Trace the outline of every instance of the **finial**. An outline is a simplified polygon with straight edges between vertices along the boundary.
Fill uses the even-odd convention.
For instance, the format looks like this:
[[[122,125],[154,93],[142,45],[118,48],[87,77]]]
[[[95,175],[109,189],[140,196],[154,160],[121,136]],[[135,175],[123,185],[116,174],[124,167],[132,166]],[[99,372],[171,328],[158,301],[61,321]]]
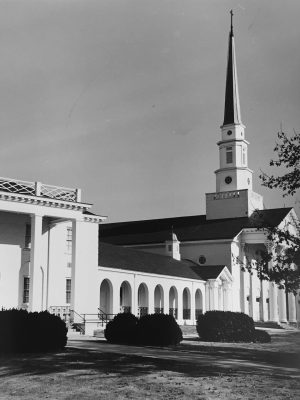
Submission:
[[[233,14],[234,16],[233,11],[231,8],[230,12],[231,18],[231,33],[233,36]]]

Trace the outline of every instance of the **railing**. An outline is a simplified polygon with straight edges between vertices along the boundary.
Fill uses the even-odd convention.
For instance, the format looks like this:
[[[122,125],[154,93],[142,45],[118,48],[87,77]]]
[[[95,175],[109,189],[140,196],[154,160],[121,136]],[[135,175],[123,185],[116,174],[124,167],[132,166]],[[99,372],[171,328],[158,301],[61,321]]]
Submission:
[[[148,307],[138,307],[138,316],[141,317],[148,314]]]
[[[50,305],[49,310],[50,313],[58,316],[67,323],[70,323],[70,316],[71,318],[70,311],[70,307],[68,306],[51,306]]]
[[[187,320],[191,319],[191,310],[189,309],[183,309],[183,320]]]
[[[169,308],[169,315],[172,315],[176,320],[178,316],[178,312],[177,308]]]
[[[131,307],[129,306],[120,306],[120,312],[123,313],[131,313]]]
[[[102,310],[99,308],[98,307],[99,312],[98,314],[98,318],[100,322],[102,327],[108,323],[108,322],[114,318],[115,314],[107,313]]]
[[[163,314],[164,313],[164,309],[163,308],[155,307],[154,311],[156,315],[157,314]]]
[[[9,178],[0,177],[0,191],[10,193],[21,194],[25,195],[36,196],[53,199],[66,201],[73,202],[81,202],[81,193],[80,189],[69,188],[43,184],[39,182],[34,182],[18,180],[13,179]]]

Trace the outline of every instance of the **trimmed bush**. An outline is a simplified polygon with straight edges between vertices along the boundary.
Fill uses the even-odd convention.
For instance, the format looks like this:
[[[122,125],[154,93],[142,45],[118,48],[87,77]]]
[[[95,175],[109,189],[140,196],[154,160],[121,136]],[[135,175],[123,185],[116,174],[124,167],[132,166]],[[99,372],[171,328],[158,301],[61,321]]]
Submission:
[[[263,330],[255,329],[254,337],[255,341],[254,339],[255,342],[264,343],[270,343],[271,341],[271,337],[268,332],[267,332]]]
[[[131,343],[135,343],[136,339],[136,334],[138,318],[133,315],[134,314],[128,313],[119,313],[112,319],[114,320],[109,321],[104,332],[104,335],[107,341],[111,343],[125,343],[129,344]]]
[[[173,316],[162,314],[152,314],[143,316],[139,319],[130,313],[120,313],[114,317],[114,319],[108,323],[104,332],[104,336],[108,342],[113,343],[140,344],[158,346],[177,345],[182,339],[182,334],[181,330]]]
[[[255,331],[253,319],[244,313],[225,311],[209,311],[204,314],[199,316],[197,322],[197,331],[201,340],[207,341],[224,342],[251,342],[255,341]]]
[[[15,352],[40,352],[62,350],[65,346],[67,342],[67,330],[65,322],[58,317],[46,311],[42,312],[28,312],[24,310],[19,310],[14,309],[10,310],[0,311],[0,353]]]
[[[180,343],[183,339],[181,330],[179,326],[173,316],[166,314],[149,314],[141,317],[137,325],[137,338],[139,343],[146,345],[161,346],[176,345]]]

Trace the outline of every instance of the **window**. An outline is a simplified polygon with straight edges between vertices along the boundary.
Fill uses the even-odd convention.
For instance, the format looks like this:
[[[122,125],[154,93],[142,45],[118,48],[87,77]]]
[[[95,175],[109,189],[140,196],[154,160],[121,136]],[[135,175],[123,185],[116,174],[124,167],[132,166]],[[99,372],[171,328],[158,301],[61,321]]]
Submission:
[[[28,277],[24,277],[23,286],[23,303],[29,303],[29,292],[30,282],[30,278]]]
[[[72,253],[72,229],[73,228],[69,227],[67,229],[67,254],[71,255]]]
[[[68,278],[66,280],[66,303],[69,304],[71,303],[71,280],[72,279]]]
[[[26,224],[25,231],[25,248],[30,248],[31,242],[31,226],[30,224]]]
[[[233,163],[233,148],[231,147],[226,147],[226,163],[229,164]]]

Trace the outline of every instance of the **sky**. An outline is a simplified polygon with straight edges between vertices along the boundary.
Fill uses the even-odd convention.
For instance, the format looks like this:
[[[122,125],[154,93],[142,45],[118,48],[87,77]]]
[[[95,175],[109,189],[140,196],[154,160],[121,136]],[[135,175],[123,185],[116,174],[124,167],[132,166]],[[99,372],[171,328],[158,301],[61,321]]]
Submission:
[[[62,186],[82,188],[83,201],[94,204],[93,211],[109,217],[108,222],[205,214],[205,192],[215,192],[215,171],[219,165],[217,142],[221,137],[220,129],[223,119],[227,49],[231,7],[234,12],[234,27],[242,120],[246,127],[246,137],[249,142],[249,167],[254,170],[254,190],[263,195],[266,208],[294,206],[299,215],[298,197],[283,198],[281,192],[260,187],[259,171],[274,172],[269,166],[280,127],[289,134],[300,131],[300,26],[299,22],[300,4],[298,0],[168,0],[0,0],[0,129],[1,135],[0,162],[1,176]]]

